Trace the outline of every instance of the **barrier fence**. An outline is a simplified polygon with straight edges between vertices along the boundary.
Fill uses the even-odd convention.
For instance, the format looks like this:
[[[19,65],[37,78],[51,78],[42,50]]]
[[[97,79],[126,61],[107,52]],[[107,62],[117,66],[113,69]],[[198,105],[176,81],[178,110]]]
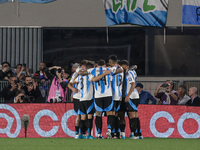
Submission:
[[[172,81],[174,82],[174,90],[177,90],[179,85],[185,85],[188,91],[189,89],[189,88],[193,86],[198,88],[198,94],[200,94],[200,81],[184,80],[185,81],[181,80],[180,81],[176,80]],[[144,90],[149,91],[153,96],[154,94],[154,93],[156,89],[159,85],[163,83],[164,82],[158,81],[140,81],[144,86]],[[47,99],[51,83],[48,81],[44,82],[42,82],[41,85],[45,90],[46,95],[46,99]],[[1,92],[3,88],[9,84],[8,81],[0,81],[0,90]],[[68,87],[67,92],[67,96],[66,101],[69,102],[70,102],[70,99],[72,92]],[[2,98],[0,98],[0,103],[4,103],[4,99]]]
[[[40,86],[45,90],[45,95],[47,101],[49,90],[50,90],[51,82],[49,81],[44,81],[46,82],[41,82]],[[8,85],[10,83],[7,81],[0,81],[0,91],[2,91],[4,87]],[[70,99],[72,92],[69,88],[67,88],[67,92],[66,101],[69,102],[70,102]],[[0,103],[4,103],[4,99],[0,97]],[[20,83],[23,85],[24,85],[24,83]]]
[[[21,120],[24,114],[29,115],[30,121],[27,131],[27,137],[32,138],[43,138],[47,137],[58,138],[71,138],[75,136],[75,124],[76,116],[74,115],[73,104],[71,103],[58,103],[56,104],[0,104],[0,138],[21,138],[25,137],[24,129],[22,128],[22,124]],[[200,138],[200,107],[175,106],[167,105],[139,105],[138,113],[141,125],[141,130],[144,137],[169,138]],[[103,117],[103,128],[102,133],[104,137],[106,137],[107,125],[107,117]],[[130,135],[129,122],[127,117],[125,117],[126,124],[126,128],[125,133],[127,138]],[[95,126],[95,118],[93,121],[93,128],[92,135],[97,137],[97,132]]]
[[[64,138],[65,137],[74,137],[75,135],[75,123],[76,117],[74,114],[73,104],[71,103],[59,103],[55,104],[10,104],[9,105],[5,104],[0,104],[0,138],[20,138],[25,137],[25,131],[22,127],[22,125],[21,120],[24,114],[29,115],[30,119],[29,128],[28,126],[27,133],[27,137],[31,138],[54,137]],[[107,125],[107,117],[103,117],[102,119],[103,123],[102,133],[104,137],[106,137]],[[95,128],[95,122],[93,119],[93,129],[92,134],[93,136],[97,136],[97,132]],[[130,136],[130,130],[128,127],[126,130],[126,134]],[[126,116],[126,121],[128,121],[128,119]]]

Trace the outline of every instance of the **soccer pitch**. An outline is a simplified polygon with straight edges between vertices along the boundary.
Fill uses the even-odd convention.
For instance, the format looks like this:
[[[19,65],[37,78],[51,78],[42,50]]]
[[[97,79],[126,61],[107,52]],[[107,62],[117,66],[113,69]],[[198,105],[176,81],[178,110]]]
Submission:
[[[200,146],[200,144],[199,139],[167,139],[149,138],[145,138],[141,140],[125,139],[96,139],[92,140],[88,139],[77,139],[77,140],[70,138],[26,138],[28,139],[22,138],[17,138],[13,139],[5,138],[1,138],[0,141],[0,150],[56,150],[109,150],[126,150],[124,149],[131,150],[131,149],[138,150],[191,150],[189,149],[195,150],[199,150]]]

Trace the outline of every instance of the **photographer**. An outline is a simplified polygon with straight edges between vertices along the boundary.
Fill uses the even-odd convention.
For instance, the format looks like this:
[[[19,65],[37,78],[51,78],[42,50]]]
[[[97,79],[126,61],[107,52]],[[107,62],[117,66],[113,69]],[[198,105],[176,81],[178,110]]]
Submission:
[[[36,73],[32,76],[34,77],[35,76],[39,76],[42,82],[43,81],[48,81],[48,78],[44,71],[46,68],[46,64],[43,62],[41,62],[39,66],[39,70],[35,72]]]
[[[16,67],[16,75],[19,79],[20,80],[24,80],[22,79],[26,80],[24,79],[26,75],[29,75],[30,77],[29,68],[25,66],[27,65],[25,64],[21,65],[23,64],[18,64]]]
[[[11,75],[9,81],[10,79],[10,84],[3,88],[2,92],[2,96],[5,100],[4,99],[4,103],[11,103],[15,102],[13,100],[15,96],[17,91],[21,89],[21,87],[19,83],[17,82],[17,78],[13,75]]]
[[[25,103],[25,92],[22,90],[18,90],[16,93],[16,97],[14,99],[14,103]]]
[[[2,70],[0,70],[0,80],[9,80],[10,76],[15,75],[15,74],[10,68],[10,64],[7,62],[3,62],[2,65]]]
[[[177,105],[178,101],[178,93],[175,91],[173,91],[173,81],[169,80],[168,79],[165,83],[160,85],[156,90],[154,94],[155,97],[160,99],[159,104],[166,104],[173,105]],[[158,92],[163,88],[165,88],[165,92]]]
[[[61,67],[57,66],[53,66],[53,67],[48,68],[44,71],[48,78],[49,79],[51,80],[51,85],[48,98],[48,102],[54,103],[57,102],[65,102],[66,100],[67,88],[68,82],[64,82],[67,80],[62,77],[61,72],[62,71]]]

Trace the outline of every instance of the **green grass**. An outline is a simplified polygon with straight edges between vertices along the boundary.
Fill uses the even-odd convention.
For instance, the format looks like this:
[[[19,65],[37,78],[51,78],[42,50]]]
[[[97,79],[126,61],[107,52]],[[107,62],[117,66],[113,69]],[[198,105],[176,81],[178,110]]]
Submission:
[[[127,150],[180,150],[199,150],[200,148],[200,144],[199,139],[164,139],[150,138],[146,138],[142,140],[132,140],[128,139],[124,140],[120,139],[97,139],[93,140],[85,139],[81,139],[77,140],[69,138],[26,138],[28,139],[22,138],[9,139],[7,138],[0,138],[0,150]]]

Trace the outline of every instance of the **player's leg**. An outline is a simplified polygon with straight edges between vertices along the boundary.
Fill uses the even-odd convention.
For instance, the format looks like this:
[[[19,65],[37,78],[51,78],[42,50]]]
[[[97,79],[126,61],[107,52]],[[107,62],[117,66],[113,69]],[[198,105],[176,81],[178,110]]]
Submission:
[[[102,112],[96,111],[96,116],[95,123],[98,135],[99,140],[100,139],[103,138],[102,133]]]
[[[131,134],[130,138],[133,139],[139,139],[138,134],[137,127],[138,121],[137,117],[138,117],[137,113],[139,101],[139,99],[130,99],[128,103],[126,103],[126,107],[128,111],[129,120],[131,132],[134,132],[134,136]]]
[[[78,99],[73,99],[74,109],[74,114],[76,115],[75,126],[75,135],[76,133],[75,139],[77,139],[79,134],[79,125],[80,117],[79,112],[80,104]]]
[[[93,100],[89,100],[91,101],[86,101],[85,106],[85,107],[87,111],[86,110],[87,116],[86,124],[87,126],[87,134],[86,138],[89,139],[95,139],[92,135],[91,137],[91,133],[93,125],[93,121],[94,109],[94,105]]]
[[[94,102],[94,106],[96,111],[95,114],[96,112],[95,124],[97,129],[98,135],[98,139],[102,139],[103,138],[102,133],[102,118],[103,106],[103,102],[101,98],[95,98]]]
[[[138,112],[136,112],[137,124],[137,128],[139,139],[143,139],[142,132],[141,134],[140,121],[138,116]]]
[[[104,107],[103,105],[104,109],[105,113],[106,111],[107,119],[108,129],[106,134],[108,138],[112,138],[112,134],[114,137],[115,129],[115,115],[114,106],[114,102],[112,98],[113,97],[106,97],[102,100],[104,101]]]
[[[118,138],[119,140],[120,136],[119,138],[120,134],[120,127],[118,114],[119,108],[120,110],[121,101],[114,101],[115,113],[115,129],[114,138]]]
[[[126,124],[125,119],[125,115],[126,109],[124,99],[122,99],[120,106],[120,108],[118,112],[119,121],[120,127],[120,131],[121,139],[125,139],[125,128]]]
[[[130,126],[131,134],[130,138],[132,139],[136,139],[137,135],[137,129],[136,131],[137,127],[137,123],[136,112],[134,111],[129,111],[128,113]]]
[[[79,125],[80,132],[79,133],[79,139],[84,139],[85,137],[84,138],[83,134],[85,130],[85,126],[86,122],[85,124],[86,120],[86,114],[82,115],[81,114],[81,119]]]
[[[121,139],[125,139],[125,128],[126,124],[125,119],[125,111],[119,111],[118,115],[119,119],[120,131]]]

